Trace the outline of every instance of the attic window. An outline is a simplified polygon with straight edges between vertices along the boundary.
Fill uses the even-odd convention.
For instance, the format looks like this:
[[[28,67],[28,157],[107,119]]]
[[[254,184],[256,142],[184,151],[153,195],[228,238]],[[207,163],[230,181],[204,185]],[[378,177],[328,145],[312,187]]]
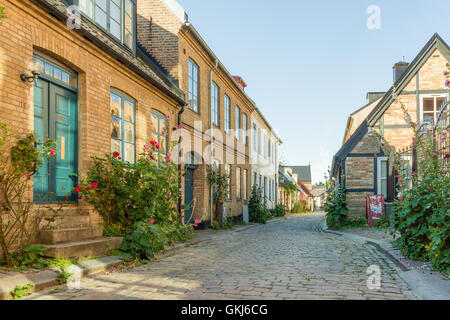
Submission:
[[[134,50],[135,43],[134,38],[135,13],[136,9],[135,4],[132,0],[79,0],[80,11],[90,20],[116,40],[130,49]]]

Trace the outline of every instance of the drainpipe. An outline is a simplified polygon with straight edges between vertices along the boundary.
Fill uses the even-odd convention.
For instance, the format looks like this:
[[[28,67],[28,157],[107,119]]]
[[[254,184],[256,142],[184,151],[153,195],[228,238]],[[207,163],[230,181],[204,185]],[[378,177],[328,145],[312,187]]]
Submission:
[[[182,193],[181,195],[182,187],[182,165],[183,161],[180,161],[181,151],[180,149],[179,151],[179,159],[178,170],[179,174],[178,181],[178,186],[180,194],[179,193],[177,208],[179,214],[181,218],[182,197]],[[185,110],[185,105],[181,105],[181,109],[178,113],[178,116],[177,123],[179,127],[181,124],[181,117]],[[181,139],[182,139],[181,135],[180,135],[178,143],[179,147],[181,144]]]
[[[213,125],[212,102],[212,82],[213,72],[218,68],[218,64],[219,62],[216,58],[214,67],[211,69],[210,74],[210,82],[209,99],[210,103],[209,104],[209,111],[210,115],[209,119],[210,125],[210,131],[212,135]],[[213,185],[211,185],[210,188],[210,218],[211,224],[213,221]],[[212,146],[211,144],[210,153],[210,160],[212,166],[212,155],[213,157],[212,150]],[[211,135],[210,143],[212,144],[213,142],[213,138]]]

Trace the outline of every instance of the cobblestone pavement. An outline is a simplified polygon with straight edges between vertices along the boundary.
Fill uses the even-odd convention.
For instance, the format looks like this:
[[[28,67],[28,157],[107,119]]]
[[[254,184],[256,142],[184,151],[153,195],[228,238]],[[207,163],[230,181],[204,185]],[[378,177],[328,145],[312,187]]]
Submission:
[[[310,299],[412,299],[416,298],[407,285],[399,276],[393,263],[371,246],[357,243],[332,234],[320,232],[316,229],[324,219],[323,214],[292,217],[265,225],[259,225],[240,232],[230,231],[214,234],[214,240],[184,249],[175,255],[169,256],[140,267],[119,273],[99,275],[82,279],[81,290],[69,290],[64,287],[35,294],[26,299],[91,299],[95,300],[118,299],[190,299],[194,300],[211,299],[287,299],[291,300]],[[381,290],[369,290],[367,286],[367,267],[377,264],[381,269]]]

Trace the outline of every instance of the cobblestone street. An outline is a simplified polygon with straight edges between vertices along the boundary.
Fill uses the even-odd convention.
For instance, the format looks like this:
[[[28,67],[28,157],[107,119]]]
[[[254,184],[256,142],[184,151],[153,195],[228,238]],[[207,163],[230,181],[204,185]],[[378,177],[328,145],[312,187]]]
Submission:
[[[393,263],[371,246],[350,241],[336,235],[320,232],[319,228],[325,216],[317,215],[292,216],[287,219],[253,227],[240,232],[226,231],[213,234],[213,240],[184,249],[176,254],[161,259],[144,266],[118,273],[99,275],[82,279],[82,290],[70,290],[63,287],[38,293],[28,297],[28,299],[155,299],[287,299],[291,300],[308,299],[415,299],[415,296],[399,276]],[[380,290],[369,290],[367,286],[367,267],[377,264],[382,270]]]

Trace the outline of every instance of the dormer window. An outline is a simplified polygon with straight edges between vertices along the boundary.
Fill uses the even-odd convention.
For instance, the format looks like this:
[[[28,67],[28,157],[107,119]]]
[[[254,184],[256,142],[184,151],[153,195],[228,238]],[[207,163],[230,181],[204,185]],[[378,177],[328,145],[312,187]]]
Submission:
[[[136,9],[135,0],[79,0],[80,11],[88,18],[113,38],[133,51],[135,50],[135,31],[135,13]]]

